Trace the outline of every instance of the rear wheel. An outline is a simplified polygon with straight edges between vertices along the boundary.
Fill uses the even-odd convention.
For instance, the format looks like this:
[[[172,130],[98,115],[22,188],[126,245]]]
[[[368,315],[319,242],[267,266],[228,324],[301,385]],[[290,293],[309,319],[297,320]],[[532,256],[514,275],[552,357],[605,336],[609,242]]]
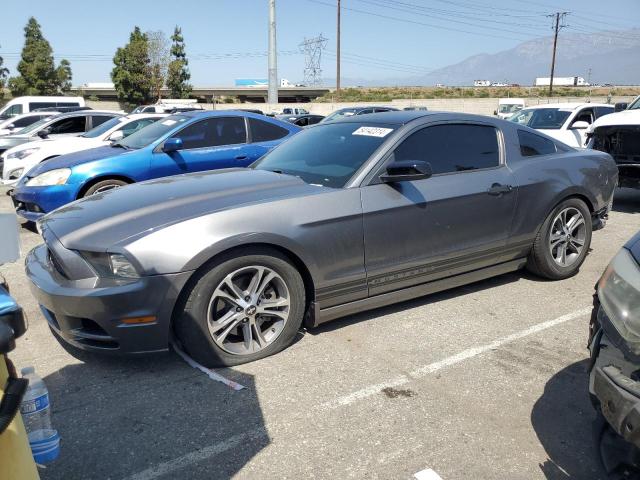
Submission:
[[[583,262],[589,250],[592,234],[592,227],[590,211],[582,200],[575,198],[571,198],[563,201],[552,211],[543,224],[536,238],[526,267],[534,273],[543,277],[555,280],[567,278],[576,274]]]
[[[87,189],[82,196],[82,198],[117,188],[129,184],[123,180],[113,179],[106,179],[108,180],[103,180],[96,183]]]
[[[223,259],[196,277],[177,316],[175,326],[176,334],[189,354],[206,366],[230,366],[245,363],[277,353],[291,344],[301,325],[305,306],[305,291],[301,276],[287,258],[278,252],[264,249],[252,249],[238,252],[234,255]]]

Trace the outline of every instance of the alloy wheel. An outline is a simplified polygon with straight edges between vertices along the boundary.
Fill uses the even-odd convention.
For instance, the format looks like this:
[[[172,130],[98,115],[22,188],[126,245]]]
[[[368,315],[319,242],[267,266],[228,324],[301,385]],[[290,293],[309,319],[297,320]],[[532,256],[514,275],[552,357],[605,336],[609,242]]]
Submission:
[[[557,265],[564,267],[570,266],[578,260],[584,248],[586,240],[586,225],[584,216],[576,207],[569,207],[560,211],[554,219],[551,226],[548,245],[552,257]]]
[[[277,272],[265,266],[256,265],[240,268],[225,276],[214,291],[209,302],[207,313],[207,323],[211,337],[218,347],[229,353],[239,355],[248,355],[260,351],[275,341],[282,332],[289,318],[290,304],[289,290],[284,280]]]

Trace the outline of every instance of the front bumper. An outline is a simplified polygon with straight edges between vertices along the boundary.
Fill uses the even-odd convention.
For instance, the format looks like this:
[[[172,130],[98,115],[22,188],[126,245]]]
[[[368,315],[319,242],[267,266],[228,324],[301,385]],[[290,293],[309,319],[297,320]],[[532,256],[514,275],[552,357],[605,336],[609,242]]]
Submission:
[[[51,253],[46,245],[39,245],[27,255],[25,269],[31,284],[31,290],[40,305],[42,312],[50,327],[65,341],[81,349],[117,353],[140,353],[167,350],[169,343],[171,316],[177,299],[191,272],[173,274],[146,276],[131,282],[116,284],[107,284],[100,278],[73,280],[65,278],[51,259]],[[123,320],[141,317],[156,317],[152,323],[128,324]]]
[[[23,185],[19,186],[12,191],[11,195],[17,214],[26,219],[31,221],[35,221],[46,214],[64,205],[76,200],[78,187],[72,184],[70,185],[61,185],[41,187],[28,187]]]
[[[592,359],[592,366],[590,374],[589,391],[596,404],[611,427],[628,442],[640,448],[640,378],[638,374],[640,363],[634,359],[630,359],[616,344],[608,334],[606,313],[595,298],[594,311],[591,321],[590,347]]]

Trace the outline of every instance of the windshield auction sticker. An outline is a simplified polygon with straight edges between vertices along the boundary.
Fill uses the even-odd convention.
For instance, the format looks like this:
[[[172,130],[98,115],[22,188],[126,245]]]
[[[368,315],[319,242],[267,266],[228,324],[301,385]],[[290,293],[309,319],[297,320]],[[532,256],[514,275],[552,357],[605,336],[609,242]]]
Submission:
[[[376,137],[382,138],[386,136],[394,130],[389,128],[371,127],[365,127],[363,126],[354,131],[351,135],[358,135]]]

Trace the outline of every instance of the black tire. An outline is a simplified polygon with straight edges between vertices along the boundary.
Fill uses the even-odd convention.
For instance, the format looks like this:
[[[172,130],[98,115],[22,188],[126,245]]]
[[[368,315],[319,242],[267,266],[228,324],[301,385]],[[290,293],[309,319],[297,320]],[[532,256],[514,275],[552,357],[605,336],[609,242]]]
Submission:
[[[528,270],[537,275],[552,280],[559,280],[569,278],[577,273],[585,258],[589,250],[592,234],[592,223],[591,214],[586,204],[581,200],[577,198],[569,198],[557,205],[545,220],[536,237],[526,266]],[[576,208],[582,215],[585,222],[585,235],[583,248],[577,258],[572,264],[565,266],[558,264],[554,259],[549,248],[549,241],[553,222],[557,215],[563,210],[568,208]]]
[[[239,365],[275,354],[289,346],[293,341],[301,326],[305,309],[305,290],[301,275],[286,256],[275,250],[264,248],[242,248],[235,251],[219,259],[212,265],[197,274],[190,281],[175,312],[174,323],[174,331],[183,348],[198,362],[208,367]],[[290,295],[289,317],[278,337],[265,347],[254,353],[240,355],[227,352],[215,343],[209,331],[207,316],[210,300],[217,287],[227,275],[242,268],[255,265],[267,267],[277,273],[285,282]]]
[[[125,181],[116,179],[107,179],[98,182],[94,184],[85,191],[80,197],[83,198],[93,195],[99,192],[107,190],[113,188],[118,188],[129,184]]]

